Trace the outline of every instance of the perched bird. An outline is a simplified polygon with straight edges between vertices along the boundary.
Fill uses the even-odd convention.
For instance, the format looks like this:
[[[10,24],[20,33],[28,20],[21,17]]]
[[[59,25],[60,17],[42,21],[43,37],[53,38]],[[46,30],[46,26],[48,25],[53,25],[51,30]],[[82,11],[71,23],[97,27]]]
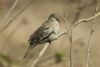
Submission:
[[[26,58],[30,50],[39,44],[43,44],[48,42],[49,43],[51,44],[51,41],[55,40],[57,37],[59,30],[59,22],[61,22],[62,18],[59,14],[52,13],[46,21],[33,33],[32,34],[29,39],[29,41],[28,41],[30,45],[24,57],[25,58]]]

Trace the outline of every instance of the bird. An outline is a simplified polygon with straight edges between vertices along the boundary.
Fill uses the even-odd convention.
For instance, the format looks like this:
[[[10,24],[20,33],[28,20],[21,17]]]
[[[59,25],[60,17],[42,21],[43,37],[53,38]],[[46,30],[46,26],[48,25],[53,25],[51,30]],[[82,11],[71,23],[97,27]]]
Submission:
[[[62,21],[62,16],[61,18],[60,14],[53,13],[51,14],[50,15],[46,21],[34,32],[32,33],[28,41],[29,43],[29,47],[26,52],[24,56],[25,59],[27,57],[29,52],[30,52],[30,50],[37,46],[37,45],[47,43],[51,44],[51,42],[55,40],[57,38],[59,31],[60,25],[59,25]],[[60,22],[60,23],[59,24],[59,22]]]

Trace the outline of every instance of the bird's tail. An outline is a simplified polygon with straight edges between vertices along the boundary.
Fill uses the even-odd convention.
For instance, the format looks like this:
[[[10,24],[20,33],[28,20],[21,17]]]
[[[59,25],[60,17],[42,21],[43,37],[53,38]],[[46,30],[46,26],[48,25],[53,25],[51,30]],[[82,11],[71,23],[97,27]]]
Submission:
[[[31,50],[31,48],[29,46],[23,58],[24,59],[28,57],[29,53]]]
[[[23,58],[24,59],[26,59],[28,56],[30,52],[36,45],[35,44],[30,46],[29,46]]]

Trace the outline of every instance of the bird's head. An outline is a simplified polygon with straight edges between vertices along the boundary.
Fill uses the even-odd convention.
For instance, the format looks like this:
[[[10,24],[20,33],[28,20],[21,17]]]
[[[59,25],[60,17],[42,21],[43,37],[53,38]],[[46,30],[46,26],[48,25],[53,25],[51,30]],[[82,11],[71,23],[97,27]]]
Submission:
[[[52,13],[49,17],[49,19],[54,19],[58,21],[59,22],[63,22],[63,19],[60,14]]]

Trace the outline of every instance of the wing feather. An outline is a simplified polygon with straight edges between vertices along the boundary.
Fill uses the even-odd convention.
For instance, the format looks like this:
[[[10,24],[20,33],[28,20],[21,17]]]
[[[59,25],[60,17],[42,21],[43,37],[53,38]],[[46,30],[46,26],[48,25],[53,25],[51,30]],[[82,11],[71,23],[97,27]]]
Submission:
[[[43,42],[47,41],[46,39],[50,36],[53,31],[52,28],[46,24],[46,23],[42,24],[42,26],[39,27],[30,37],[29,40],[30,45],[39,44]],[[45,41],[44,40],[45,40]]]

